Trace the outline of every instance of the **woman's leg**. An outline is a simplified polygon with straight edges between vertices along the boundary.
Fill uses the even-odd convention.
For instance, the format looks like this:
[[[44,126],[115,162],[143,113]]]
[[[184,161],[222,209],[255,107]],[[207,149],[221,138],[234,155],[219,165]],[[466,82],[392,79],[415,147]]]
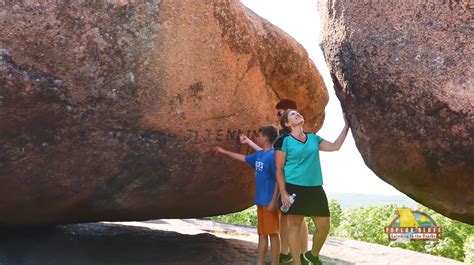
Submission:
[[[258,250],[258,259],[257,264],[260,265],[265,265],[265,260],[266,254],[268,247],[268,236],[266,235],[259,235]]]
[[[289,254],[290,249],[289,251],[288,234],[288,220],[287,215],[281,215],[280,231],[281,243],[281,253],[285,254],[285,255]]]
[[[313,216],[311,217],[315,225],[315,231],[313,237],[313,244],[312,248],[311,253],[314,256],[319,256],[320,251],[327,237],[330,227],[330,217],[319,217]]]
[[[301,227],[303,219],[303,215],[287,215],[288,223],[288,236],[290,252],[293,258],[294,265],[301,265],[300,255],[301,253]]]
[[[308,230],[308,226],[305,220],[303,219],[301,227],[301,253],[303,253],[307,251],[308,249],[308,234],[309,234]]]

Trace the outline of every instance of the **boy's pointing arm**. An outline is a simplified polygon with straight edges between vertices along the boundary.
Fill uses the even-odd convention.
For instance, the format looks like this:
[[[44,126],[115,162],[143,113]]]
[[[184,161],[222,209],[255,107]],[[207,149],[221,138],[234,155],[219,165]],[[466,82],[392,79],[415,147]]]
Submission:
[[[256,151],[259,151],[264,149],[262,148],[256,144],[245,135],[241,135],[239,136],[241,144],[246,144]]]
[[[213,148],[213,152],[214,150],[215,154],[220,153],[234,159],[242,162],[246,162],[245,157],[246,156],[238,153],[236,153],[229,151],[217,146]]]

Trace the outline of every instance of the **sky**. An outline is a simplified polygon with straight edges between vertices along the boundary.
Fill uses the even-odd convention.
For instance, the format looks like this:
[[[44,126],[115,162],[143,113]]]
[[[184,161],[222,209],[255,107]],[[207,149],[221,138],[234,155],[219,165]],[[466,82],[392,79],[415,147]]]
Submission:
[[[240,0],[244,5],[283,30],[304,46],[310,57],[323,77],[329,94],[329,102],[325,109],[326,117],[322,128],[317,134],[330,141],[334,141],[341,131],[344,125],[340,104],[335,94],[332,81],[319,44],[319,34],[320,22],[317,7],[317,0]],[[355,143],[350,131],[341,149],[337,152],[320,152],[323,175],[324,187],[327,192],[344,192],[368,194],[401,195],[400,192],[376,176],[365,164],[355,145]]]

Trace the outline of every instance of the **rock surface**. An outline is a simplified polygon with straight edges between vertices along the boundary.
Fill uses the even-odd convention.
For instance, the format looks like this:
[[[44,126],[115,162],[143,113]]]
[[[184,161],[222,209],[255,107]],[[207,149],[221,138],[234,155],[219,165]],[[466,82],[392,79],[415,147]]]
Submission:
[[[247,152],[238,142],[239,131],[254,137],[257,127],[275,120],[274,104],[281,98],[292,98],[298,101],[300,109],[316,130],[321,126],[328,97],[322,78],[302,47],[286,34],[241,5],[239,1],[148,1],[144,3],[121,1],[113,3],[78,1],[56,1],[39,4],[32,2],[7,2],[0,5],[0,226],[74,223],[107,220],[138,220],[216,215],[241,210],[251,204],[254,190],[252,169],[226,158],[213,156],[209,151],[211,146],[220,145],[234,151]]]
[[[472,41],[474,36],[473,7],[465,1],[361,1],[336,0],[332,1],[318,1],[322,24],[321,45],[333,79],[337,96],[348,113],[355,142],[367,165],[381,178],[417,201],[451,218],[474,224],[474,117],[474,45]]]

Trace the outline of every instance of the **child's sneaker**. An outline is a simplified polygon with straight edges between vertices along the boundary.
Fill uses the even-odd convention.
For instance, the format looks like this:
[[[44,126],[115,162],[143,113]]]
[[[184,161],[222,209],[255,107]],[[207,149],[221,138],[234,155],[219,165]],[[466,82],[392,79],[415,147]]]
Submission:
[[[293,260],[293,259],[290,253],[287,254],[287,255],[280,253],[280,263],[281,265],[292,264]]]
[[[301,262],[302,264],[313,265],[322,265],[322,263],[320,260],[318,256],[316,256],[316,257],[311,254],[311,251],[305,251],[301,256]]]

